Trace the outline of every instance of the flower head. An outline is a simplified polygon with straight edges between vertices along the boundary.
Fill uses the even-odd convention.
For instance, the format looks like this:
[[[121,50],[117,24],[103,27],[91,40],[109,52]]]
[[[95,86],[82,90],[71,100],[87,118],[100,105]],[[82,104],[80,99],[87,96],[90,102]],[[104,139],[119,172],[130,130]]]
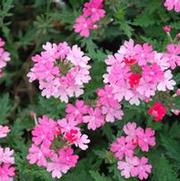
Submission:
[[[30,83],[35,80],[39,80],[39,87],[42,91],[42,95],[48,98],[53,97],[58,98],[64,102],[68,102],[68,98],[73,96],[77,97],[81,95],[83,91],[84,84],[89,82],[90,78],[89,73],[90,66],[88,65],[89,57],[85,56],[79,47],[75,44],[72,48],[65,42],[57,44],[48,42],[42,46],[44,50],[39,54],[32,57],[34,64],[30,71],[27,75],[29,78]]]

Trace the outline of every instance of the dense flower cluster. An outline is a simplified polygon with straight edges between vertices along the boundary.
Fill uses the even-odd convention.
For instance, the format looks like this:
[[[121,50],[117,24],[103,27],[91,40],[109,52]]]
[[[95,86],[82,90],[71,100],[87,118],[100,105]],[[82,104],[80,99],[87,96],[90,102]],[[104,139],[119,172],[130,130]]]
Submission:
[[[170,68],[172,65],[172,56],[174,64],[179,64],[179,57],[177,54],[178,50],[172,48],[172,47],[168,49],[168,53],[159,53],[153,50],[152,46],[146,43],[142,45],[138,44],[135,44],[133,40],[128,40],[130,41],[125,41],[124,45],[122,45],[117,53],[113,55],[108,56],[107,60],[105,61],[108,66],[107,70],[107,74],[104,75],[104,82],[108,84],[111,88],[115,98],[120,102],[124,99],[130,102],[130,104],[134,104],[139,105],[141,100],[146,101],[150,99],[151,97],[155,95],[156,91],[166,91],[174,89],[175,82],[172,78],[172,74]]]
[[[5,43],[0,37],[0,77],[4,76],[3,75],[3,70],[2,70],[6,65],[9,60],[10,62],[10,56],[9,52],[5,51],[4,47]]]
[[[14,151],[9,148],[10,147],[2,148],[0,145],[0,181],[11,181],[13,180],[13,176],[15,176],[15,169],[13,165],[15,162],[13,154],[14,154]],[[0,124],[0,138],[6,137],[10,130],[9,129],[7,126],[1,126]]]
[[[126,178],[134,177],[138,177],[140,180],[147,179],[149,174],[151,173],[152,167],[148,162],[148,159],[145,157],[137,157],[135,154],[135,150],[137,147],[144,152],[148,152],[150,148],[151,147],[155,146],[155,132],[150,128],[142,129],[144,128],[138,127],[137,127],[136,123],[132,122],[131,124],[130,122],[122,128],[126,135],[127,136],[124,136],[118,137],[114,143],[112,143],[110,150],[115,156],[118,160],[118,168],[121,172],[121,175],[125,177]]]
[[[94,130],[101,127],[107,122],[113,122],[116,120],[121,120],[123,115],[123,111],[121,110],[121,106],[118,102],[118,101],[114,99],[111,88],[107,85],[104,85],[106,86],[102,88],[97,90],[97,93],[98,97],[95,104],[93,105],[87,105],[81,100],[77,100],[75,104],[76,105],[69,104],[67,105],[66,110],[66,117],[72,124],[76,125],[80,124],[85,123],[88,125],[88,129],[93,130]]]
[[[30,82],[37,80],[39,81],[39,87],[42,91],[42,95],[48,98],[52,96],[58,98],[63,101],[68,102],[68,98],[75,96],[77,97],[83,94],[83,90],[84,84],[89,82],[90,78],[89,72],[90,66],[87,64],[90,58],[84,55],[80,48],[75,44],[71,49],[66,42],[61,43],[57,44],[53,43],[54,44],[47,42],[43,47],[44,51],[42,51],[40,55],[35,55],[32,59],[35,64],[31,69],[28,75]]]
[[[180,12],[180,1],[178,0],[165,0],[164,5],[167,9],[168,10],[170,11],[174,9],[176,12]]]
[[[90,142],[87,135],[81,133],[80,129],[66,119],[65,118],[60,120],[55,121],[51,119],[46,116],[42,116],[44,117],[38,119],[38,123],[32,132],[32,136],[33,136],[32,140],[33,142],[29,150],[29,153],[27,157],[31,165],[36,163],[39,166],[46,168],[48,172],[52,172],[52,177],[60,178],[64,174],[71,168],[75,166],[78,160],[78,156],[74,154],[74,151],[71,146],[74,145],[84,150],[88,148],[87,144]]]
[[[78,33],[82,36],[84,37],[88,37],[90,34],[90,30],[99,28],[98,27],[98,25],[96,24],[101,18],[105,16],[105,10],[103,8],[103,1],[105,0],[90,0],[90,1],[85,3],[84,6],[83,10],[83,14],[79,16],[76,20],[74,27],[74,31]]]

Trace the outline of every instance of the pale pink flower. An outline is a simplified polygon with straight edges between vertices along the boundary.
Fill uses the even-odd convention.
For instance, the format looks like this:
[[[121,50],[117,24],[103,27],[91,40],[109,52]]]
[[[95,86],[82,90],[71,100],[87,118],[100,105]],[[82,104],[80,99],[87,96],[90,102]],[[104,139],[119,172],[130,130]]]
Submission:
[[[138,144],[142,151],[148,152],[150,147],[151,147],[155,146],[156,142],[155,141],[155,134],[154,130],[153,130],[150,128],[146,128],[145,130],[141,128],[138,128],[136,131],[137,136],[138,140]]]
[[[134,122],[131,122],[127,123],[125,126],[124,124],[123,130],[126,135],[127,135],[126,138],[127,142],[132,142],[133,144],[137,144],[137,124]]]
[[[172,109],[171,111],[177,116],[179,116],[180,114],[180,109]]]
[[[78,156],[73,154],[73,149],[69,147],[66,148],[62,149],[59,150],[58,155],[54,155],[51,159],[51,163],[50,161],[47,165],[47,170],[48,172],[52,172],[52,177],[55,178],[61,178],[62,174],[68,173],[67,172],[70,168],[75,167],[76,163],[77,165]]]
[[[151,173],[152,167],[148,162],[148,159],[145,157],[141,157],[143,158],[139,158],[139,162],[137,166],[136,164],[136,166],[132,168],[131,173],[133,177],[138,177],[140,180],[147,179],[150,173]]]
[[[164,55],[164,56],[168,58],[170,66],[171,66],[171,69],[175,69],[177,67],[175,66],[180,66],[180,55],[179,57],[180,51],[180,44],[168,44],[166,48],[167,49]]]
[[[10,131],[9,127],[8,126],[4,126],[0,125],[0,138],[3,138],[7,136],[7,135]]]
[[[92,109],[94,108],[90,108],[88,112],[88,114],[83,117],[83,122],[88,124],[88,129],[90,129],[94,130],[98,128],[99,128],[104,125],[105,122],[104,117],[102,114],[101,110],[98,108]]]
[[[164,72],[164,77],[162,81],[158,83],[157,88],[157,90],[161,91],[172,90],[173,90],[175,85],[176,85],[176,83],[173,79],[172,80],[173,76],[170,70],[168,70]]]
[[[115,156],[116,157],[120,160],[121,160],[125,157],[123,156],[132,157],[134,153],[135,145],[133,143],[129,142],[127,142],[125,137],[123,136],[120,137],[119,137],[114,141],[116,142],[112,143],[110,148],[111,152],[113,152]]]
[[[165,0],[164,5],[166,7],[168,11],[175,10],[176,12],[180,12],[180,1],[178,0]]]
[[[8,61],[10,61],[10,56],[9,52],[5,51],[4,44],[5,46],[5,43],[0,36],[0,78],[3,74],[3,69],[7,64]]]
[[[4,163],[13,164],[14,164],[15,160],[14,162],[14,157],[13,156],[14,152],[12,149],[11,151],[9,147],[4,148],[4,149],[0,147],[0,164]]]
[[[32,144],[32,145],[29,149],[29,154],[28,152],[27,159],[28,159],[30,164],[35,164],[35,162],[38,166],[42,166],[46,167],[48,162],[47,163],[47,158],[45,157],[49,157],[49,159],[52,155],[52,151],[47,148],[48,147],[42,147],[44,146],[39,147],[34,144]]]
[[[90,139],[87,138],[89,137],[85,134],[81,134],[78,138],[74,143],[74,144],[80,148],[82,150],[86,150],[88,147],[89,142],[90,144]]]
[[[64,43],[59,43],[57,48],[58,50],[58,52],[57,53],[60,58],[61,59],[65,59],[65,58],[68,54],[70,50],[70,48],[67,42],[62,42]]]
[[[101,108],[103,116],[104,114],[105,116],[106,123],[107,122],[114,122],[116,120],[121,120],[124,114],[122,110],[121,111],[121,106],[119,105],[115,108],[106,106],[102,106]]]
[[[123,161],[118,161],[118,168],[121,172],[121,176],[124,176],[126,178],[130,178],[132,175],[132,169],[139,164],[139,158],[135,156],[133,157],[125,157],[125,160]]]

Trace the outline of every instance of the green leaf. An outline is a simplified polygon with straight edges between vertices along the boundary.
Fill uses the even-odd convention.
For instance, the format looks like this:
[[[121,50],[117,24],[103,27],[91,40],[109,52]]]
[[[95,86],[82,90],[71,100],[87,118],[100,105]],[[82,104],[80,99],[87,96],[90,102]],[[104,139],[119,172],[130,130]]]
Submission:
[[[8,121],[6,119],[8,115],[11,108],[11,106],[9,96],[8,94],[4,94],[0,99],[0,124],[6,123]]]
[[[178,97],[175,97],[175,99],[174,103],[176,108],[179,109],[180,109],[180,96],[176,96]]]
[[[160,139],[161,137],[161,145],[165,148],[166,152],[166,155],[175,161],[175,164],[178,165],[176,166],[180,168],[180,144],[175,140],[166,135],[162,134],[161,133]]]
[[[100,173],[96,171],[90,171],[90,173],[91,175],[94,180],[95,181],[110,181],[112,180],[108,177],[106,177],[102,175],[100,175]]]
[[[155,163],[153,165],[153,175],[152,180],[155,181],[178,181],[179,179],[177,177],[176,173],[173,169],[173,168],[167,159],[163,154],[162,156],[161,156],[157,158]]]

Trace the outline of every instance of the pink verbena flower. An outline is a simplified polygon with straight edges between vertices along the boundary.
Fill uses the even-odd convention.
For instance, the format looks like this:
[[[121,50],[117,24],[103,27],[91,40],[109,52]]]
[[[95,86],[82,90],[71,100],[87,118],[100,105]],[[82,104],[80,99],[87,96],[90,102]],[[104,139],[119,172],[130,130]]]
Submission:
[[[74,26],[74,30],[77,34],[78,33],[83,37],[89,37],[90,33],[90,30],[93,29],[93,24],[92,20],[88,18],[88,19],[84,16],[82,15],[80,16],[76,19],[76,21]]]
[[[38,166],[42,166],[46,167],[48,162],[47,163],[47,158],[50,158],[53,154],[53,152],[47,147],[43,146],[39,147],[34,144],[32,144],[31,148],[29,150],[29,154],[27,155],[27,159],[28,159],[30,164],[34,164],[35,162]]]
[[[58,98],[64,102],[68,102],[69,97],[74,97],[72,96],[79,97],[83,92],[84,84],[88,83],[90,79],[89,71],[90,67],[88,64],[90,58],[84,55],[80,48],[76,45],[71,48],[66,42],[61,43],[57,44],[47,42],[43,47],[44,50],[38,56],[38,54],[32,57],[34,64],[30,71],[27,75],[30,82],[37,80],[39,81],[39,87],[42,91],[42,95],[48,98],[53,97]]]
[[[65,118],[56,121],[47,117],[48,116],[42,116],[42,118],[39,118],[37,124],[32,132],[33,136],[33,142],[30,148],[28,153],[27,158],[30,164],[37,164],[38,166],[46,168],[48,172],[52,172],[52,177],[56,177],[59,178],[71,168],[75,166],[77,162],[78,156],[73,154],[73,149],[69,146],[74,145],[84,150],[88,148],[88,144],[90,141],[86,134],[82,134],[80,129],[75,122]]]
[[[67,103],[66,110],[66,114],[67,112],[66,117],[68,119],[72,121],[70,122],[75,122],[75,125],[77,125],[83,122],[83,115],[87,113],[88,111],[88,107],[89,106],[85,105],[84,101],[80,100],[77,100],[75,104],[76,105],[68,104]]]
[[[9,52],[5,51],[4,44],[5,46],[5,43],[0,36],[0,77],[2,77],[3,73],[3,69],[6,65],[9,60],[10,62],[10,56]]]
[[[94,108],[90,108],[88,112],[88,114],[83,117],[83,122],[88,124],[88,129],[90,129],[94,130],[101,127],[103,125],[104,125],[105,122],[104,117],[102,114],[101,110],[98,108],[92,109]]]
[[[138,144],[142,151],[148,152],[150,147],[151,147],[155,146],[156,142],[155,141],[155,134],[154,130],[153,130],[150,128],[146,128],[145,130],[141,128],[138,128],[136,131],[137,136],[138,140]]]
[[[164,5],[167,9],[169,11],[173,10],[173,8],[176,12],[180,12],[180,1],[178,0],[165,0]]]
[[[139,164],[139,158],[135,156],[133,157],[125,157],[125,160],[123,161],[118,161],[118,168],[121,172],[121,176],[125,176],[123,177],[128,178],[132,177],[132,172],[133,168]]]
[[[98,100],[97,99],[97,104],[96,106],[100,108],[102,110],[102,114],[105,115],[105,120],[108,122],[114,122],[116,118],[117,119],[119,120],[122,119],[123,113],[121,109],[121,105],[119,104],[117,100],[114,99],[114,96],[112,92],[112,88],[108,85],[105,85],[104,88],[100,89],[97,90]]]
[[[105,16],[105,10],[103,8],[103,0],[90,0],[90,2],[85,3],[84,6],[83,10],[83,14],[78,17],[75,22],[74,29],[75,32],[80,34],[80,36],[85,37],[89,37],[90,33],[90,30],[95,29],[98,27],[96,23],[102,18]]]
[[[13,177],[15,176],[15,168],[11,165],[6,163],[1,165],[0,166],[0,180],[3,181],[13,181]]]
[[[104,83],[109,84],[110,88],[111,87],[114,98],[120,102],[124,99],[130,102],[130,104],[134,104],[139,105],[141,100],[145,101],[149,99],[156,94],[156,90],[162,91],[173,90],[174,88],[175,82],[172,78],[171,70],[169,70],[170,67],[169,58],[162,53],[159,53],[153,50],[151,45],[145,44],[141,45],[139,44],[135,44],[133,40],[129,40],[124,42],[124,44],[120,48],[118,52],[113,55],[109,56],[105,61],[108,66],[107,68],[107,72],[104,76]]]
[[[52,177],[54,178],[58,177],[56,178],[61,178],[62,174],[68,173],[67,172],[70,168],[75,167],[76,163],[77,165],[78,156],[73,154],[73,150],[69,147],[66,148],[60,149],[58,153],[58,155],[54,155],[51,159],[52,161],[48,163],[47,167],[47,171],[50,172],[52,172]]]
[[[175,66],[180,66],[180,55],[179,57],[180,51],[180,44],[174,44],[170,43],[172,44],[168,44],[166,48],[167,49],[164,56],[168,58],[170,66],[171,66],[171,69],[175,69],[177,67]]]
[[[150,115],[152,115],[154,120],[157,121],[161,121],[166,114],[167,110],[165,106],[161,103],[160,102],[156,102],[152,105],[153,106],[149,108],[148,113]]]
[[[8,126],[4,126],[0,125],[0,138],[3,138],[7,136],[7,135],[10,131],[9,127]]]
[[[175,85],[176,85],[176,83],[172,78],[173,76],[170,70],[168,70],[164,72],[164,77],[162,81],[157,85],[157,90],[161,91],[172,90],[173,90]]]
[[[14,157],[13,156],[14,152],[12,149],[11,151],[9,147],[4,148],[4,149],[0,147],[0,164],[4,163],[13,164],[14,164],[15,160],[14,162]]]
[[[13,176],[15,176],[15,169],[13,165],[15,162],[14,155],[13,157],[14,151],[12,150],[8,147],[4,148],[0,147],[0,180],[3,181],[9,181],[13,180]],[[6,126],[4,126],[4,127],[0,125],[0,138],[2,138],[8,135],[6,134],[10,131],[8,127]],[[0,45],[1,47],[1,43],[0,41]]]
[[[86,150],[88,147],[88,145],[87,144],[91,141],[87,138],[89,137],[85,134],[82,134],[80,130],[80,128],[76,127],[76,123],[75,125],[73,120],[73,122],[70,120],[63,118],[65,119],[58,120],[58,125],[59,125],[63,135],[64,135],[64,137],[67,141],[69,144],[73,144],[78,147],[82,149],[82,150]]]
[[[91,1],[84,4],[83,12],[84,16],[88,17],[89,16],[90,16],[93,22],[99,21],[101,18],[105,16],[105,10],[103,8],[103,1],[105,0],[91,0]]]
[[[120,160],[121,160],[125,157],[123,156],[132,157],[134,153],[135,145],[133,143],[129,142],[127,142],[125,137],[123,136],[119,137],[118,137],[114,143],[112,143],[110,148],[111,152],[113,152],[115,156],[116,157]]]
[[[33,138],[32,137],[33,142],[37,145],[44,144],[42,145],[50,146],[50,145],[56,134],[56,129],[57,131],[58,126],[56,122],[53,121],[55,120],[50,119],[46,116],[42,116],[44,117],[38,119],[39,123],[33,130],[32,132]]]
[[[141,157],[143,158],[139,158],[139,162],[137,166],[136,164],[136,166],[132,168],[131,173],[133,177],[138,177],[140,180],[147,179],[150,173],[151,173],[152,167],[148,162],[148,159],[145,157]]]
[[[127,123],[126,125],[124,125],[123,129],[124,133],[128,136],[126,136],[126,140],[127,142],[131,142],[136,145],[137,143],[137,138],[138,140],[137,135],[137,124],[134,122],[130,123],[132,122]]]

